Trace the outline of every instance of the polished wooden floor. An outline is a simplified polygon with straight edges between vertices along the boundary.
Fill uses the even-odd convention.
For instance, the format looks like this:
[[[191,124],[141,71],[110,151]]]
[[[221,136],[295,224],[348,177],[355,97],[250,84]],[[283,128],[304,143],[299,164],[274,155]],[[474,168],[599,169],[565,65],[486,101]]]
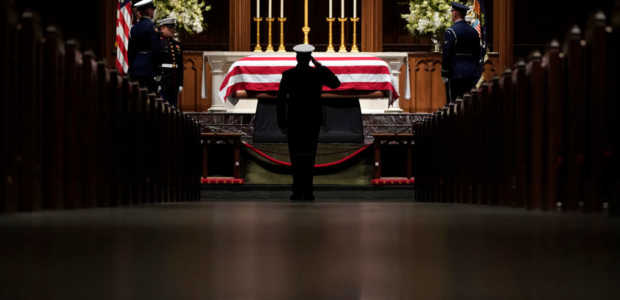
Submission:
[[[354,192],[318,192],[320,202],[301,204],[284,201],[223,201],[156,205],[150,206],[20,214],[0,216],[0,299],[374,299],[620,299],[620,220],[598,215],[564,214],[529,212],[518,209],[406,202],[385,196],[374,195],[387,202],[338,201],[342,198],[355,199]],[[263,195],[284,200],[285,192],[233,193],[220,192],[212,199],[223,200],[227,196],[240,200],[255,200]]]

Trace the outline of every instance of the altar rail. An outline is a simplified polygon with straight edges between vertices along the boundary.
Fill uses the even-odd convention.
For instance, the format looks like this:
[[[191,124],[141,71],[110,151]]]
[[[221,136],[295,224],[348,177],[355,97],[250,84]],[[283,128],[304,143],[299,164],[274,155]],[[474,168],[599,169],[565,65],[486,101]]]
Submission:
[[[116,70],[106,68],[103,61],[97,61],[91,51],[80,52],[79,43],[73,40],[64,41],[59,30],[51,26],[42,31],[36,14],[27,11],[19,19],[3,0],[0,21],[0,59],[2,75],[0,82],[0,156],[2,164],[0,178],[0,212],[31,211],[42,209],[65,209],[199,199],[201,154],[199,126],[196,122],[127,78],[119,75]]]
[[[509,70],[466,95],[460,100],[437,111],[415,127],[417,153],[415,165],[417,198],[424,201],[469,203],[525,207],[529,209],[601,211],[608,206],[617,211],[619,179],[618,142],[618,61],[620,24],[616,23],[608,26],[604,14],[598,13],[593,16],[585,34],[576,26],[567,35],[562,49],[558,41],[552,41],[544,54],[534,51],[527,62],[519,61],[513,70]]]
[[[410,98],[405,98],[406,92],[407,66],[403,65],[400,70],[399,83],[400,107],[404,112],[415,113],[430,113],[446,105],[445,87],[441,77],[441,53],[429,52],[412,52],[407,54],[410,74],[409,78]],[[211,91],[212,87],[211,79],[211,71],[208,63],[203,63],[203,51],[184,51],[184,91],[179,105],[186,112],[206,112],[211,106],[212,101],[210,92],[206,92],[203,98],[203,84],[206,91]],[[495,52],[488,53],[488,59],[484,66],[484,79],[489,80],[502,71],[496,68],[499,62],[499,55]]]

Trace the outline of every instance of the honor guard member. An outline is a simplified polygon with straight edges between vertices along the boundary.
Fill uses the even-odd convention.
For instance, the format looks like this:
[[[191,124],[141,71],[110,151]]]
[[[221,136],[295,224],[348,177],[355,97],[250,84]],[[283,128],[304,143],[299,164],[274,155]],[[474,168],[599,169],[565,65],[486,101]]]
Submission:
[[[163,99],[167,101],[173,106],[177,106],[179,93],[183,90],[183,64],[182,49],[179,41],[175,37],[177,22],[176,18],[168,17],[157,22],[161,36],[160,61],[158,76],[156,76],[159,86],[159,91]]]
[[[154,78],[156,69],[155,68],[158,64],[158,56],[160,45],[160,39],[159,35],[155,30],[155,26],[152,20],[154,14],[155,8],[152,0],[143,0],[133,5],[139,12],[141,17],[137,23],[131,28],[131,32],[128,50],[129,70],[130,79],[139,81],[141,86],[147,88],[154,93],[156,89]]]
[[[293,180],[291,200],[314,201],[313,188],[313,172],[320,128],[323,122],[323,109],[321,103],[321,93],[324,85],[334,89],[340,87],[340,82],[334,73],[314,59],[311,55],[315,48],[308,44],[301,44],[292,48],[296,52],[297,66],[283,72],[278,93],[278,126],[287,133]],[[311,60],[315,67],[309,66]]]
[[[446,84],[447,100],[453,103],[465,93],[469,91],[474,87],[481,75],[481,67],[480,60],[481,50],[480,39],[477,31],[464,20],[469,8],[462,4],[456,2],[452,2],[452,18],[454,25],[446,30],[444,37],[442,69],[442,76]]]

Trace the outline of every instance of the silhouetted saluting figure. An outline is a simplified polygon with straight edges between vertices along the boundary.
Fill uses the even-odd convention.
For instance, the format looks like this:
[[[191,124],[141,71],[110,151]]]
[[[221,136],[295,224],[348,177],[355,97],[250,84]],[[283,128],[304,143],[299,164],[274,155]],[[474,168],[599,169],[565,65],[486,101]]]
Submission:
[[[293,173],[293,182],[291,200],[314,200],[313,189],[313,171],[320,128],[323,122],[323,115],[321,103],[321,92],[324,85],[333,89],[340,86],[340,82],[333,72],[316,61],[311,54],[314,49],[313,45],[303,44],[295,46],[293,50],[297,53],[297,66],[283,73],[278,94],[278,124],[280,128],[287,132],[290,157]],[[315,67],[308,65],[311,60]]]

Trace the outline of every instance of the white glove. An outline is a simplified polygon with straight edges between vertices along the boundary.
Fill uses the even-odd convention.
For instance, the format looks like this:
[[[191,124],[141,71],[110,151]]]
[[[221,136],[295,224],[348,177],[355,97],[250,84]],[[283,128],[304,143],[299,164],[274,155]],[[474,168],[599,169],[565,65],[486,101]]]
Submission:
[[[183,90],[183,86],[180,86],[179,88],[179,92],[182,92]]]

